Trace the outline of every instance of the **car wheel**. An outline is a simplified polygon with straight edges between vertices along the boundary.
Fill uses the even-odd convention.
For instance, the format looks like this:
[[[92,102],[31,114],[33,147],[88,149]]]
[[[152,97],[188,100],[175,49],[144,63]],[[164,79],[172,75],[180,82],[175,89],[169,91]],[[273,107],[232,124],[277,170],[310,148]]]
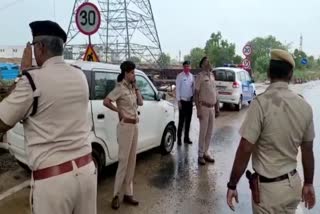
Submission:
[[[239,111],[242,109],[242,100],[243,102],[242,98],[243,99],[241,94],[239,101],[239,102],[236,106],[236,110]]]
[[[31,173],[31,170],[28,165],[25,164],[18,160],[17,161],[18,165],[24,169],[27,173]]]
[[[103,166],[103,161],[101,157],[102,157],[101,152],[94,148],[92,150],[92,158],[97,170],[97,177],[99,178],[102,172]]]
[[[176,133],[175,127],[171,124],[167,126],[163,134],[160,148],[163,155],[169,154],[172,150],[174,145]]]

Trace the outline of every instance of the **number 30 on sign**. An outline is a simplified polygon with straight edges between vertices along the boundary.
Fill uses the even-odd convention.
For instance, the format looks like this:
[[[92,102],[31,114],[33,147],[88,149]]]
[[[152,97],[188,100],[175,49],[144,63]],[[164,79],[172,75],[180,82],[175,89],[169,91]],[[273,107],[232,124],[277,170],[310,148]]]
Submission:
[[[100,26],[101,22],[101,18],[100,13],[97,7],[93,4],[89,2],[88,2],[81,4],[78,8],[76,14],[76,24],[80,32],[86,35],[91,35],[97,32]]]

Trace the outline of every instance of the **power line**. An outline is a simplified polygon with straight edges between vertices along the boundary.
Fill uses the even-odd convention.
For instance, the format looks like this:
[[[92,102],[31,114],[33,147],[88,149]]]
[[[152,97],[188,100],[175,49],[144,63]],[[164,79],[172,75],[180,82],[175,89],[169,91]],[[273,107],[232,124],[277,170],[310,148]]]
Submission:
[[[4,10],[16,4],[16,3],[24,1],[25,0],[16,0],[16,1],[9,3],[1,7],[0,6],[0,11]]]
[[[55,22],[56,20],[56,9],[55,6],[56,8],[55,1],[55,0],[53,0],[53,14]]]

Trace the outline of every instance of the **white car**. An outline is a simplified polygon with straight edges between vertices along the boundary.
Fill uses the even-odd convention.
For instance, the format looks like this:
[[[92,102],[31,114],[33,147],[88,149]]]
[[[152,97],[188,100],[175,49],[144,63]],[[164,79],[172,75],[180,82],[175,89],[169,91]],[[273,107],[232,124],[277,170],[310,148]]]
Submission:
[[[87,78],[90,90],[90,96],[88,116],[92,122],[91,140],[93,159],[100,173],[104,166],[106,166],[118,161],[118,146],[116,132],[116,127],[119,120],[117,113],[110,110],[103,106],[103,100],[106,96],[116,85],[117,77],[120,72],[119,66],[102,63],[78,61],[67,62],[82,69]],[[176,137],[175,114],[175,110],[173,105],[167,101],[163,100],[163,94],[157,90],[153,84],[144,72],[136,70],[136,78],[137,84],[141,91],[144,100],[144,104],[138,108],[139,120],[139,133],[137,154],[155,147],[160,147],[163,154],[167,154],[172,151]],[[9,143],[9,150],[15,157],[21,166],[28,169],[28,162],[26,152],[26,146],[24,142],[24,133],[22,124],[18,124],[7,133],[7,140]]]
[[[224,67],[218,67],[213,69],[214,75],[215,75],[216,85],[218,92],[218,98],[220,103],[234,104],[239,112],[242,108],[242,104],[246,102],[250,104],[251,101],[255,98],[256,94],[256,89],[253,81],[249,74],[246,70],[240,68]]]

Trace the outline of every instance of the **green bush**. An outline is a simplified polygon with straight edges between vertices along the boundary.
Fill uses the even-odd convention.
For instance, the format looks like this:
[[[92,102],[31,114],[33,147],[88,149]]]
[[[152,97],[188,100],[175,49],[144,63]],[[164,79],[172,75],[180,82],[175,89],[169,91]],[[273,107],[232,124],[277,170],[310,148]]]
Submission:
[[[262,73],[256,72],[257,73],[253,73],[253,79],[257,82],[263,82],[267,80],[267,74],[266,73]]]
[[[0,79],[0,86],[9,86],[13,84],[14,82],[14,80],[6,80]]]
[[[293,78],[296,79],[300,79],[306,81],[315,80],[320,78],[320,71],[318,70],[313,71],[309,70],[295,70],[294,73]]]
[[[315,69],[311,70],[295,70],[293,76],[293,82],[294,80],[298,80],[307,81],[316,80],[320,79],[320,69]],[[253,75],[253,79],[257,82],[263,82],[267,80],[267,74],[265,73],[254,72]]]

